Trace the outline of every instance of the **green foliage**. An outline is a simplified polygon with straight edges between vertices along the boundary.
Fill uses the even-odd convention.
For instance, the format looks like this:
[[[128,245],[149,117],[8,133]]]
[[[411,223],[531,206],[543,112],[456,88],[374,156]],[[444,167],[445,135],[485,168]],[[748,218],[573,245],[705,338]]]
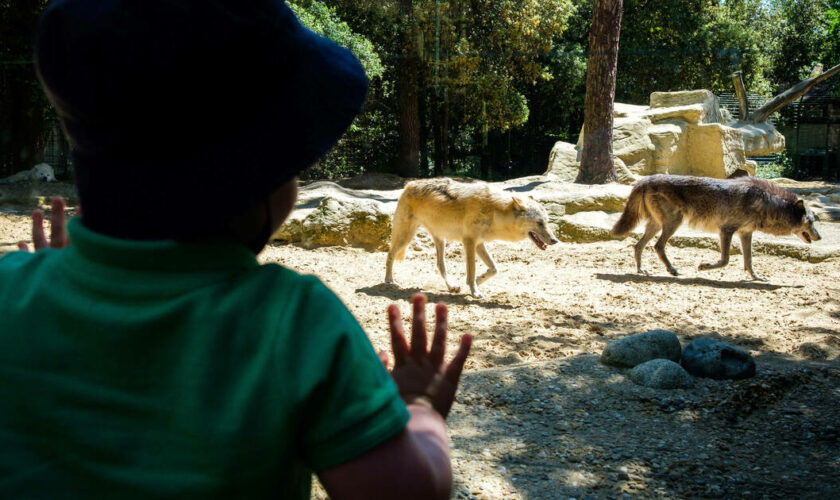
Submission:
[[[714,92],[731,91],[731,73],[741,69],[748,91],[765,94],[770,86],[764,75],[770,64],[772,49],[768,50],[765,43],[772,21],[768,8],[762,0],[730,0],[722,2],[711,0],[676,0],[665,2],[650,0],[625,0],[622,24],[617,82],[617,98],[626,102],[647,103],[651,92],[705,88]]]
[[[779,155],[776,162],[757,166],[756,177],[769,179],[783,177],[798,180],[802,180],[808,178],[808,172],[797,164],[787,149],[785,149]]]
[[[319,1],[305,0],[295,0],[288,3],[303,24],[313,31],[349,49],[358,57],[370,79],[380,77],[384,70],[378,54],[370,40],[363,36],[352,31],[347,23],[340,19],[334,9]]]
[[[779,57],[774,60],[770,73],[772,80],[779,83],[780,88],[786,88],[800,80],[808,77],[816,63],[827,63],[832,54],[825,53],[825,49],[838,46],[837,38],[831,39],[831,12],[829,8],[831,3],[837,4],[837,0],[773,0],[775,28],[767,33],[775,43]],[[833,59],[837,60],[839,56],[835,52]]]

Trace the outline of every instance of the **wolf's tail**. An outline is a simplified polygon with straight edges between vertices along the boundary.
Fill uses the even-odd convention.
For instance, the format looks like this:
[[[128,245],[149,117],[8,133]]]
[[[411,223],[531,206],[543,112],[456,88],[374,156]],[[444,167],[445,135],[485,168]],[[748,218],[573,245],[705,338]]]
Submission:
[[[611,234],[616,237],[623,237],[630,233],[644,216],[644,196],[645,186],[638,185],[634,187],[629,196],[622,214],[611,230]]]
[[[394,255],[395,260],[402,261],[405,257],[407,245],[413,236],[413,234],[407,234],[411,231],[410,224],[412,217],[408,196],[404,190],[398,201],[392,221],[391,250],[397,249]]]

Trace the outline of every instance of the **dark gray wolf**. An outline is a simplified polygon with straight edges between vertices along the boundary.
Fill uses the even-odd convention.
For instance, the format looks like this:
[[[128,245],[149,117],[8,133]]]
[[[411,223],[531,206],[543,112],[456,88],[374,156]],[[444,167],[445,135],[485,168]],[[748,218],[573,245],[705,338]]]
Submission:
[[[432,234],[436,247],[438,269],[450,291],[457,292],[459,288],[449,284],[444,257],[444,240],[461,240],[464,244],[468,286],[473,296],[481,296],[478,286],[497,273],[495,263],[485,247],[484,242],[494,240],[518,241],[529,237],[539,249],[545,250],[547,244],[554,244],[558,242],[548,226],[548,217],[543,207],[531,197],[522,198],[509,193],[495,190],[484,182],[462,183],[445,178],[409,181],[400,197],[394,214],[391,242],[386,264],[386,283],[393,283],[393,261],[403,259],[407,247],[419,226],[423,226]],[[476,253],[488,267],[487,271],[476,279],[475,273],[475,259]]]
[[[665,244],[683,222],[701,230],[719,233],[721,254],[720,260],[714,264],[701,263],[698,269],[703,270],[723,267],[728,264],[731,239],[736,232],[740,238],[744,261],[744,268],[754,280],[767,280],[753,272],[751,254],[752,234],[755,230],[775,235],[795,234],[807,243],[822,239],[813,224],[818,218],[792,193],[764,180],[746,177],[725,180],[699,177],[667,175],[655,175],[641,179],[633,188],[621,216],[610,232],[615,236],[626,236],[642,219],[647,221],[645,232],[633,249],[638,273],[648,274],[641,266],[642,251],[650,240],[661,230],[661,235],[654,247],[669,273],[676,276],[678,272],[670,263],[665,253]]]

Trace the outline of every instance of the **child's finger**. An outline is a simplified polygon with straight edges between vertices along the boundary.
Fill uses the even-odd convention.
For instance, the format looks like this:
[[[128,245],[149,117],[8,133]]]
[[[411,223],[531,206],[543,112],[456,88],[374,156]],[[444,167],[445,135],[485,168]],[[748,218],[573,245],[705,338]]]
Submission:
[[[424,295],[417,293],[412,298],[413,311],[412,318],[411,341],[411,355],[418,360],[425,358],[427,355],[427,336],[426,331],[425,308],[426,300]]]
[[[432,364],[436,368],[442,365],[444,360],[447,331],[447,321],[448,315],[446,306],[442,303],[437,303],[435,309],[435,329],[430,352],[429,357]]]
[[[44,220],[44,214],[39,208],[32,212],[32,237],[34,246],[36,251],[45,248],[49,245],[46,238],[43,224]]]
[[[389,366],[389,360],[387,352],[384,350],[379,350],[377,354],[384,367],[387,369]]]
[[[50,246],[53,248],[62,248],[67,246],[66,221],[65,214],[65,204],[63,198],[59,197],[53,197],[51,203],[51,227]]]
[[[470,334],[466,334],[461,337],[461,341],[457,353],[447,367],[444,374],[444,378],[450,382],[453,386],[457,387],[459,379],[470,350],[473,338]]]
[[[395,366],[401,366],[405,361],[409,353],[409,347],[406,342],[405,336],[403,332],[401,317],[399,309],[395,304],[391,304],[387,309],[388,315],[389,325],[391,336],[391,342]]]

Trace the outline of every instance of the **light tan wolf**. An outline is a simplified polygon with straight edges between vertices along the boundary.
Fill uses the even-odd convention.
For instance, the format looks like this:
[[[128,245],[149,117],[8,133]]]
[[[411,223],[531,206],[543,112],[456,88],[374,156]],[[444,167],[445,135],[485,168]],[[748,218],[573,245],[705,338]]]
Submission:
[[[704,231],[719,233],[721,256],[717,263],[701,263],[698,269],[703,270],[724,267],[728,262],[732,236],[737,233],[740,238],[745,270],[755,280],[767,281],[753,271],[751,253],[752,234],[755,230],[775,235],[795,234],[807,243],[822,239],[813,224],[818,218],[794,194],[767,181],[750,177],[742,177],[724,180],[698,177],[667,175],[655,175],[641,179],[633,188],[621,216],[610,232],[616,236],[626,236],[642,219],[647,221],[645,232],[634,248],[637,272],[648,274],[641,266],[642,251],[650,240],[661,230],[661,235],[654,246],[660,259],[671,274],[679,275],[665,254],[665,244],[683,222]]]
[[[435,244],[438,268],[449,290],[457,293],[459,288],[452,285],[447,276],[444,253],[444,240],[461,240],[464,244],[468,286],[473,296],[481,296],[478,286],[497,273],[496,265],[483,243],[493,240],[518,241],[529,237],[539,249],[545,250],[547,244],[554,244],[558,242],[548,226],[548,217],[543,207],[531,197],[523,198],[504,192],[494,190],[484,182],[466,183],[456,182],[446,177],[408,182],[398,202],[394,216],[391,243],[386,264],[386,283],[393,283],[393,259],[403,260],[406,248],[419,226],[425,227],[432,235]],[[475,259],[476,253],[489,268],[480,277],[475,276]]]

